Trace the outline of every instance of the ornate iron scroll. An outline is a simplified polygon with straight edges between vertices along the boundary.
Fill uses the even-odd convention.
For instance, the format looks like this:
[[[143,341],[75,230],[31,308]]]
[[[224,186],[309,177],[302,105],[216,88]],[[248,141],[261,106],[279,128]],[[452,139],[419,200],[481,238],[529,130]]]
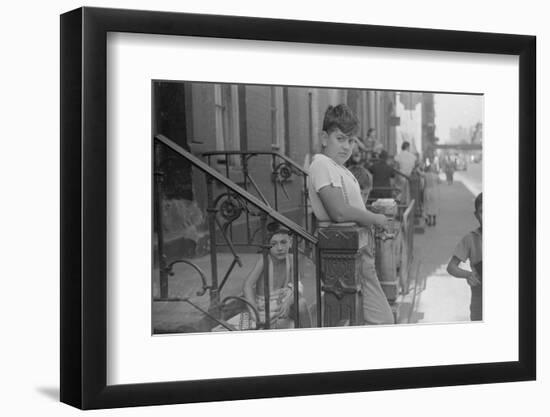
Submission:
[[[323,284],[322,288],[325,292],[334,294],[340,301],[346,294],[354,294],[358,291],[355,279],[355,265],[356,257],[352,255],[333,254],[324,252],[323,257],[323,263],[324,267],[323,276]]]

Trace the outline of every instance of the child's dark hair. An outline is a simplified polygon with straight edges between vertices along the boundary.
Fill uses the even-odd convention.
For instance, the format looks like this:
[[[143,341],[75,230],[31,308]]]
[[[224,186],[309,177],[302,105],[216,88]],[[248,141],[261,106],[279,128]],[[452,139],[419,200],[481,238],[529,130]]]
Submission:
[[[482,206],[482,193],[481,193],[475,198],[474,203],[475,210],[477,213]]]
[[[290,231],[280,224],[280,223],[276,222],[272,222],[267,224],[267,236],[269,240],[275,235],[279,234],[283,234],[290,235]]]
[[[325,112],[322,130],[329,134],[336,129],[340,129],[345,135],[354,135],[357,133],[359,126],[359,122],[356,116],[348,106],[344,104],[340,104],[336,106],[329,106]]]
[[[349,168],[349,171],[354,175],[357,180],[361,190],[372,187],[371,179],[366,169],[363,167],[359,165],[354,165]]]

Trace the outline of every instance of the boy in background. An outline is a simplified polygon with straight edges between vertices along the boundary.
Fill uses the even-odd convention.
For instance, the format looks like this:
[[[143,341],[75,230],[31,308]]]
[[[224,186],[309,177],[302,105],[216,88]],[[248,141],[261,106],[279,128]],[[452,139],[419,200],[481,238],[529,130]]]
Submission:
[[[348,168],[353,175],[354,175],[358,182],[361,192],[361,196],[365,204],[367,204],[369,195],[372,189],[372,185],[373,183],[372,178],[372,174],[366,169],[360,165],[353,165]]]
[[[357,180],[361,191],[361,195],[363,200],[366,205],[367,203],[369,194],[372,189],[373,183],[372,175],[364,166],[361,151],[359,147],[358,143],[356,143],[353,148],[351,156],[347,163],[347,168],[354,176]]]
[[[475,210],[474,214],[480,225],[478,228],[465,235],[457,246],[447,267],[448,273],[455,277],[465,279],[470,286],[471,291],[470,314],[471,321],[482,321],[482,192],[476,198],[474,202]],[[459,267],[460,262],[465,262],[469,260],[472,271],[468,271]]]

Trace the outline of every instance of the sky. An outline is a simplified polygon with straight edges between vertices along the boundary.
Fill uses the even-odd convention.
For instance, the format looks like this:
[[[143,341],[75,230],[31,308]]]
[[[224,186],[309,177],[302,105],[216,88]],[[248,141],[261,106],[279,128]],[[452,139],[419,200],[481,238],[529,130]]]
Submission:
[[[461,126],[468,128],[478,122],[483,122],[483,96],[477,95],[445,94],[434,94],[435,116],[435,122],[436,128],[435,135],[440,138],[440,143],[447,143],[449,140],[449,134],[450,128]]]

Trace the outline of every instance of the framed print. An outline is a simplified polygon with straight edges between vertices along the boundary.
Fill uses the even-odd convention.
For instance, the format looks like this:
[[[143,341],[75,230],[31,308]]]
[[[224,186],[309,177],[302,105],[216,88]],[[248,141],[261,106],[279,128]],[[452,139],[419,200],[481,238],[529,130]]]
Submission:
[[[85,409],[533,380],[536,374],[535,259],[535,37],[526,36],[243,17],[91,8],[82,8],[61,15],[61,401]]]

